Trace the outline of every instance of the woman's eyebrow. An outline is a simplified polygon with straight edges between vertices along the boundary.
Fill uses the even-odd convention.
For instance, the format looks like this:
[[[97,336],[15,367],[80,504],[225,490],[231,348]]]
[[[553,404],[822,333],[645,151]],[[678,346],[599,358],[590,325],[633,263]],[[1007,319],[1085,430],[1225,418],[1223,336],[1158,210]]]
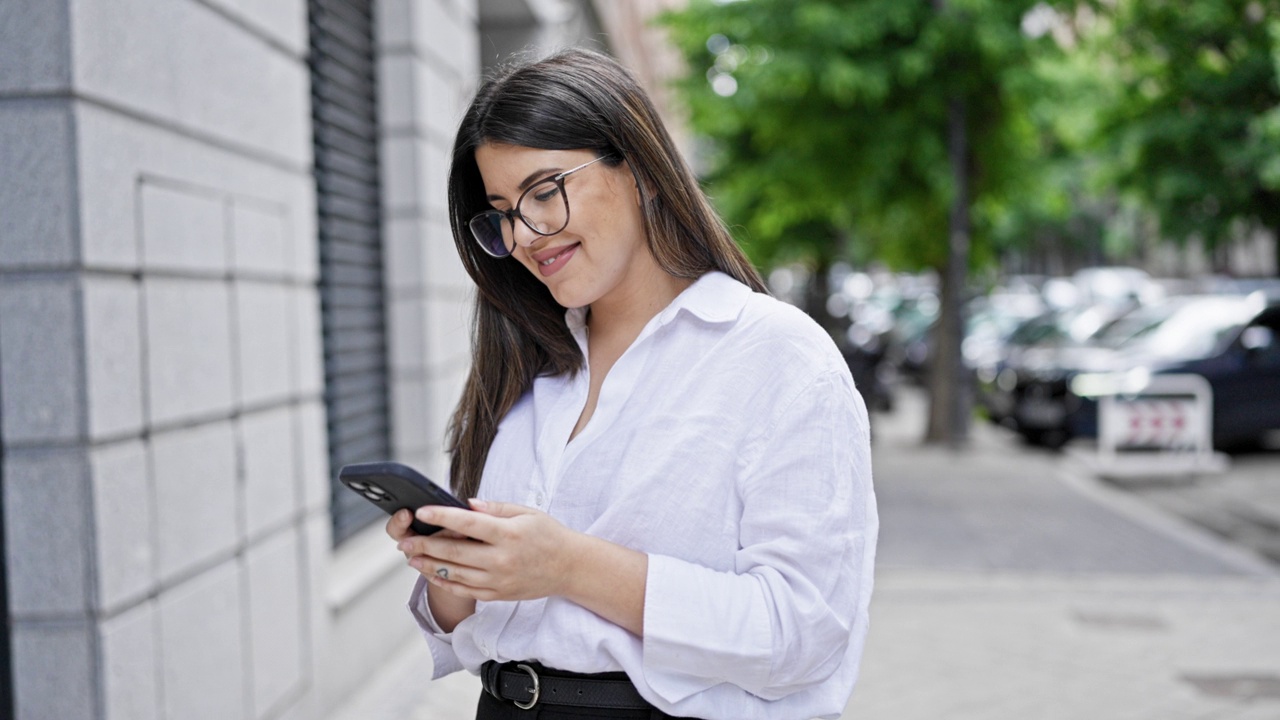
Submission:
[[[561,168],[543,168],[534,171],[518,184],[517,190],[522,192],[535,181],[547,176],[560,172]],[[491,201],[498,200],[505,200],[506,198],[500,195],[490,194],[486,198]]]

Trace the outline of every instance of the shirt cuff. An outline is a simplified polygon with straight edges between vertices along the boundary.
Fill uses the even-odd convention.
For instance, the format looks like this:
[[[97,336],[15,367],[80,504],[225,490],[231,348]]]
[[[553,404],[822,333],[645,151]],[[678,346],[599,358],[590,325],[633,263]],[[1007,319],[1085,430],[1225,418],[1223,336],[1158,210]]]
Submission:
[[[649,558],[644,615],[643,662],[646,683],[665,700],[675,703],[725,681],[751,692],[757,692],[768,684],[773,654],[771,620],[772,611],[766,601],[760,578],[750,574],[739,575],[721,572],[670,557],[651,554]]]
[[[463,669],[462,665],[452,647],[452,633],[445,633],[431,614],[427,597],[427,580],[419,577],[411,591],[408,608],[426,640],[433,662],[433,680]]]

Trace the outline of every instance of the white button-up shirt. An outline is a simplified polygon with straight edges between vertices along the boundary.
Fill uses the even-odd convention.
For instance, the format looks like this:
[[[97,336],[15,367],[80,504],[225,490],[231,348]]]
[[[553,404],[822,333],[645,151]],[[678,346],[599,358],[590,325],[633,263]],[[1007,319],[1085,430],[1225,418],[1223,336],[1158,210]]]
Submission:
[[[868,417],[844,361],[827,334],[798,310],[715,271],[702,277],[653,318],[605,377],[593,416],[577,437],[569,438],[588,397],[588,371],[573,377],[541,377],[502,421],[484,467],[479,498],[539,507],[568,527],[649,554],[642,638],[561,597],[515,602],[478,602],[476,612],[447,634],[431,619],[420,580],[409,603],[430,645],[436,677],[464,668],[476,674],[485,661],[531,660],[573,672],[625,671],[645,698],[670,715],[709,718],[805,718],[838,716],[852,693],[866,636],[878,523],[871,473]],[[585,311],[569,310],[566,321],[586,354]]]

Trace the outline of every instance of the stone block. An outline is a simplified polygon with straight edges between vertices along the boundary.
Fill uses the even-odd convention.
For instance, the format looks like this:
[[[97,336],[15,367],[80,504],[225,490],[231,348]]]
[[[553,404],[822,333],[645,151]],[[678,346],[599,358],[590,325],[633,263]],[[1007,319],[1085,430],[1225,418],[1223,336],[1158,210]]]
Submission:
[[[427,439],[431,445],[438,446],[444,444],[446,428],[461,396],[469,369],[469,365],[464,364],[451,368],[441,369],[431,374],[428,384],[428,396],[430,405],[427,409],[427,421],[432,430]]]
[[[263,162],[249,155],[162,129],[136,118],[79,101],[75,106],[80,191],[79,204],[82,259],[86,267],[137,270],[139,260],[140,177],[147,179],[148,184],[173,188],[199,188],[222,197],[247,198],[286,213],[295,238],[314,236],[314,180],[304,167],[293,169]]]
[[[12,627],[12,662],[15,720],[40,720],[96,717],[96,684],[94,674],[94,652],[90,628],[86,622],[60,623],[19,623]]]
[[[228,268],[227,202],[221,194],[208,190],[143,181],[139,188],[142,223],[142,263],[148,269],[176,270],[223,276]]]
[[[416,575],[411,570],[401,567],[400,571],[366,576],[358,589],[352,590],[339,611],[332,610],[323,669],[316,685],[322,693],[322,706],[335,707],[352,693],[364,687],[370,671],[386,661],[388,649],[399,647],[406,639],[406,631],[400,622],[386,622],[385,614],[388,608],[403,608]],[[329,585],[344,582],[334,564],[330,564]],[[394,546],[386,543],[384,534],[379,541],[380,548],[394,550]],[[392,558],[390,563],[403,565],[403,560]],[[370,528],[375,534],[382,531],[376,528]],[[345,578],[345,582],[351,582],[352,578]],[[360,542],[354,538],[349,543]]]
[[[291,235],[287,231],[284,208],[236,198],[232,202],[231,216],[232,222],[231,232],[234,266],[237,273],[245,272],[283,276],[289,274],[292,269]]]
[[[422,174],[424,169],[421,165],[420,148],[422,141],[412,136],[391,136],[383,139],[382,143],[383,149],[381,166],[382,200],[383,208],[394,214],[414,214],[423,203],[421,195],[425,190]]]
[[[474,93],[479,83],[481,72],[481,37],[476,25],[470,25],[467,32],[462,33],[458,39],[460,46],[460,51],[454,66],[458,73],[460,80],[460,84],[457,89],[464,102]]]
[[[76,219],[74,135],[69,104],[59,101],[36,103],[7,103],[0,107],[0,166],[6,170],[0,177],[0,268],[71,266],[76,256],[75,223]],[[0,55],[8,50],[0,42]]]
[[[426,381],[421,378],[401,378],[393,376],[389,394],[391,421],[391,437],[394,455],[402,456],[425,447],[440,429],[432,426],[429,415],[430,405],[430,398]]]
[[[385,289],[389,295],[394,295],[419,291],[426,283],[425,245],[426,223],[417,217],[394,217],[386,220],[383,225],[383,260]]]
[[[465,97],[456,78],[434,67],[424,65],[416,75],[415,96],[415,116],[418,125],[427,131],[428,136],[445,147],[451,147],[456,132],[469,97]]]
[[[5,543],[10,614],[15,618],[83,614],[88,610],[91,584],[89,561],[91,529],[89,521],[89,500],[86,496],[88,467],[82,450],[10,450],[4,458],[3,500]]]
[[[412,37],[412,5],[417,4],[416,0],[378,0],[375,4],[375,35],[379,48],[384,50],[390,48],[397,48],[410,44]]]
[[[159,600],[161,656],[164,660],[162,672],[165,717],[187,720],[243,720],[247,717],[245,625],[241,579],[238,563],[227,562],[163,594]]]
[[[0,175],[0,268],[47,267],[69,267],[77,257],[75,169],[73,132],[68,102],[5,104],[0,110]],[[0,40],[0,57],[10,50]],[[0,69],[8,65],[0,59]]]
[[[149,414],[152,424],[161,424],[209,414],[230,412],[234,404],[232,385],[232,359],[229,294],[226,282],[187,279],[149,278],[143,282],[148,347],[147,376]]]
[[[469,358],[472,303],[466,294],[443,291],[430,293],[427,298],[426,351],[426,366],[429,371],[466,364]]]
[[[447,217],[443,212],[431,211],[424,222],[421,236],[419,240],[424,248],[427,286],[433,289],[451,289],[460,293],[465,293],[469,304],[474,283],[466,271],[459,256]]]
[[[331,620],[334,616],[332,604],[328,601],[326,576],[334,551],[332,539],[332,521],[328,511],[310,514],[301,529],[303,546],[301,556],[302,583],[301,594],[306,600],[301,609],[302,618],[308,625],[309,631],[306,635],[309,647],[304,659],[313,691],[307,694],[318,706],[327,710],[336,706],[333,696],[322,687],[324,669],[332,662],[333,648],[331,641]]]
[[[291,408],[286,406],[241,416],[239,428],[243,462],[245,502],[245,534],[251,539],[288,520],[298,509],[296,452]]]
[[[286,219],[286,226],[292,237],[291,241],[292,257],[290,271],[296,280],[314,285],[319,279],[318,221],[313,184],[309,183],[295,188],[294,203]]]
[[[254,0],[209,0],[210,4],[221,8],[226,12],[285,47],[290,52],[300,58],[304,57],[308,49],[307,6],[305,0],[289,0],[270,2],[262,2]]]
[[[301,58],[280,52],[200,3],[157,3],[146,0],[82,0],[71,17],[76,83],[81,91],[148,116],[156,116],[180,127],[305,168],[311,153],[309,73]],[[266,6],[281,3],[251,3]]]
[[[140,283],[132,278],[88,275],[82,279],[82,295],[85,341],[88,430],[91,439],[140,432],[144,424],[141,338]]]
[[[304,659],[307,621],[303,609],[307,604],[301,594],[302,554],[297,529],[291,528],[251,548],[246,552],[245,572],[248,600],[249,636],[252,683],[253,718],[270,717],[296,693],[305,676]]]
[[[419,53],[451,68],[460,74],[464,66],[471,62],[478,62],[478,58],[464,57],[459,54],[466,51],[461,35],[475,33],[475,27],[443,4],[438,2],[411,2],[412,42]]]
[[[4,420],[2,429],[6,444],[75,440],[81,437],[84,429],[82,351],[77,291],[74,280],[68,279],[9,280],[0,286],[0,387],[0,413]]]
[[[426,299],[420,294],[404,297],[392,297],[387,300],[386,317],[388,328],[387,340],[390,366],[393,372],[420,370],[425,367],[427,356],[427,340]]]
[[[96,535],[95,556],[97,583],[97,607],[109,611],[151,593],[155,586],[155,554],[152,546],[155,524],[146,448],[141,440],[130,440],[93,448],[89,451],[93,500],[93,516]]]
[[[231,420],[156,434],[152,438],[152,462],[156,499],[157,563],[160,580],[165,582],[234,549],[239,535],[237,515],[237,465],[235,441]]]
[[[51,2],[11,2],[0,4],[0,93],[35,93],[68,90],[71,82],[71,58],[69,28],[69,1],[63,0]]]
[[[162,716],[159,678],[161,674],[159,648],[157,604],[152,599],[141,603],[114,617],[102,621],[98,628],[101,657],[103,718],[107,720],[159,720]]]
[[[307,286],[293,290],[294,321],[292,326],[294,334],[294,359],[296,366],[293,372],[294,390],[304,398],[319,395],[324,389],[324,363],[319,295],[315,288]]]
[[[329,465],[325,406],[319,401],[307,401],[297,406],[294,417],[296,426],[299,474],[301,486],[301,503],[306,512],[327,511],[330,501],[330,491],[333,473]]]
[[[263,282],[239,281],[234,284],[235,294],[239,389],[241,403],[249,406],[288,397],[293,389],[291,339],[293,331],[289,325],[293,317],[290,305],[291,288],[280,284]]]
[[[427,141],[418,145],[419,156],[417,160],[419,170],[420,196],[420,210],[428,213],[446,216],[448,192],[447,182],[450,164],[448,152],[444,147]]]
[[[465,23],[474,25],[479,23],[479,11],[478,4],[479,0],[452,0],[452,4],[461,18]]]
[[[383,129],[395,130],[402,133],[414,127],[415,123],[415,58],[407,48],[398,48],[394,51],[381,54],[378,60],[378,121]]]

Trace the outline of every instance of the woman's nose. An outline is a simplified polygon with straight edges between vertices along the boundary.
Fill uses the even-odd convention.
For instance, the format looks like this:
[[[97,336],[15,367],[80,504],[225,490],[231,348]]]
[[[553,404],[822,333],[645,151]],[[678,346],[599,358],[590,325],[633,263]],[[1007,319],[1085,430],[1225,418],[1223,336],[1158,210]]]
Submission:
[[[533,246],[542,236],[536,233],[521,219],[517,218],[514,223],[513,232],[513,239],[516,245],[527,248]]]

